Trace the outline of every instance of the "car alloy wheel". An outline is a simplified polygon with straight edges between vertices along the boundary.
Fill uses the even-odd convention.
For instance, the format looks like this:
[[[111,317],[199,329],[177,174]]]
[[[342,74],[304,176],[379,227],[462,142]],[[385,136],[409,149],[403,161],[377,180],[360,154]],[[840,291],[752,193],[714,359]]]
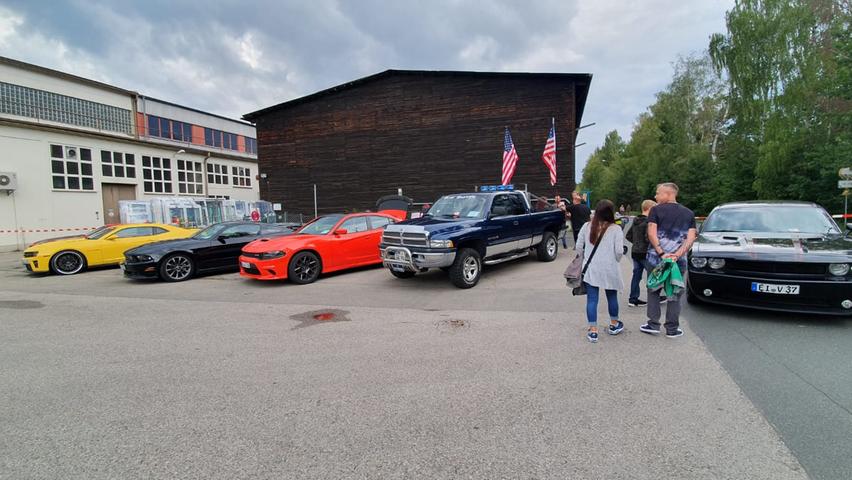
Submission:
[[[288,276],[294,283],[301,284],[306,284],[313,283],[319,276],[322,269],[320,259],[313,252],[300,252],[292,258],[289,268]]]
[[[465,259],[463,266],[463,275],[466,282],[471,283],[478,277],[479,271],[479,263],[477,257],[470,256]]]
[[[551,237],[547,241],[546,245],[546,249],[548,256],[552,257],[555,256],[557,249],[557,242],[555,238]]]
[[[163,271],[168,281],[182,281],[188,279],[191,275],[193,271],[193,264],[191,259],[183,255],[173,255],[166,259],[165,263],[163,265]]]
[[[51,260],[51,266],[56,273],[63,275],[72,275],[78,273],[84,269],[86,263],[85,260],[79,252],[73,251],[63,251],[56,254]]]

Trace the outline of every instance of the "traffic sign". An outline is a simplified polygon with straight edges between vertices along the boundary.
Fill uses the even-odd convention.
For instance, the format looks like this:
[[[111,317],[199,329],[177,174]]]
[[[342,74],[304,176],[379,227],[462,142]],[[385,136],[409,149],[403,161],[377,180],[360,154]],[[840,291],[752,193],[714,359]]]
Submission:
[[[260,220],[260,214],[258,210],[253,210],[251,213],[251,217],[252,221],[257,222]]]
[[[845,168],[841,168],[839,171],[839,176],[843,178],[848,178],[846,179],[852,178],[852,168],[846,167]]]
[[[838,183],[838,188],[843,189],[852,188],[852,180],[839,180]]]

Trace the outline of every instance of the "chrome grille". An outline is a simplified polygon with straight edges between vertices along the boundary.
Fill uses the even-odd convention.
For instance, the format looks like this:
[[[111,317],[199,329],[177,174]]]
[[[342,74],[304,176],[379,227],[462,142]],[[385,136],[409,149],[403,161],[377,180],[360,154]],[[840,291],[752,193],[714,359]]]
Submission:
[[[428,247],[427,233],[411,232],[383,231],[382,242],[388,245],[413,246],[416,247]]]

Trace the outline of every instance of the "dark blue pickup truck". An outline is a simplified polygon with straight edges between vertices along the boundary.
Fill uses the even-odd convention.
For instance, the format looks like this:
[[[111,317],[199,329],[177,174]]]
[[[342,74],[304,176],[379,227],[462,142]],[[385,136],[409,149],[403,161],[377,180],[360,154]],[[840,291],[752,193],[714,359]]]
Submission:
[[[540,202],[544,210],[532,212],[528,194],[518,191],[493,192],[454,194],[441,197],[423,217],[389,225],[384,230],[380,247],[383,264],[397,278],[408,278],[432,268],[440,268],[448,272],[453,284],[460,288],[471,288],[478,283],[483,266],[525,257],[534,249],[540,261],[551,262],[558,256],[558,237],[564,230],[564,217],[562,211]]]

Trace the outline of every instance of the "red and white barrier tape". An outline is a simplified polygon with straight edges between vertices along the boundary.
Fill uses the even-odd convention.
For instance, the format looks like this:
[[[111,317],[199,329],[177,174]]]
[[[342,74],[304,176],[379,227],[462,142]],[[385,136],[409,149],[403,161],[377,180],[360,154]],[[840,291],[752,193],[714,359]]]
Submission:
[[[26,229],[22,229],[0,230],[0,234],[7,233],[39,233],[62,232],[87,232],[95,229],[100,227],[81,227],[77,228],[64,228]]]

